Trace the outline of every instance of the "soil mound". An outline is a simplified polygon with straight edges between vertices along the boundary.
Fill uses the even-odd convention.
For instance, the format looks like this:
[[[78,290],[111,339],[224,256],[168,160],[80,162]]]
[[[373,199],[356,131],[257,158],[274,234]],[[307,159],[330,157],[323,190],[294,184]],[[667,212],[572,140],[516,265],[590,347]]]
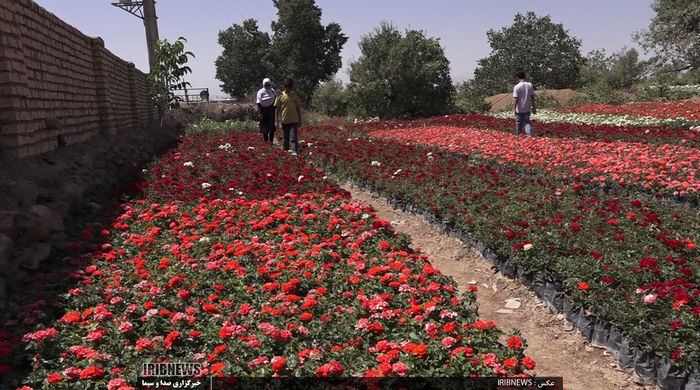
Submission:
[[[563,104],[565,104],[574,97],[583,95],[584,94],[568,89],[563,89],[559,90],[539,90],[534,92],[537,96],[545,93],[549,96],[559,101]],[[503,110],[512,104],[512,92],[492,96],[484,99],[492,104],[492,107],[490,111],[496,111]]]

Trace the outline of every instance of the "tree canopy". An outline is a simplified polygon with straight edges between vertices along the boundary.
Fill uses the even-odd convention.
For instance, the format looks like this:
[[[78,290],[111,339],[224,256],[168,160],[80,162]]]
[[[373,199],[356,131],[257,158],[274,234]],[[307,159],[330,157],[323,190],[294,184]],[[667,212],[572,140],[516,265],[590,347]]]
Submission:
[[[575,88],[581,85],[581,66],[585,63],[580,51],[581,41],[571,36],[562,24],[552,23],[550,16],[539,17],[533,12],[528,11],[526,15],[516,14],[513,25],[505,27],[498,31],[492,29],[487,32],[487,38],[492,50],[489,56],[478,61],[478,66],[474,73],[474,82],[480,93],[485,96],[508,92],[514,84],[514,72],[519,69],[523,70],[534,85],[552,89]]]
[[[341,51],[348,38],[342,32],[339,23],[330,23],[324,27],[321,23],[322,10],[312,0],[272,0],[278,11],[278,20],[271,22],[272,36],[259,30],[256,20],[251,19],[244,21],[243,25],[235,25],[219,33],[219,44],[223,47],[223,51],[216,61],[216,78],[222,82],[221,87],[223,91],[239,98],[259,90],[263,77],[270,77],[280,87],[287,77],[295,80],[295,89],[304,102],[309,102],[315,87],[323,80],[336,73],[342,66]]]
[[[658,74],[671,73],[700,68],[700,3],[696,0],[655,0],[650,6],[656,13],[647,29],[638,32],[633,35],[634,40],[643,47],[646,53],[653,51],[656,55],[649,61],[654,67],[654,73]]]
[[[454,89],[451,79],[449,62],[437,38],[428,38],[423,30],[406,30],[405,36],[388,22],[382,22],[380,26],[361,38],[359,45],[361,56],[349,64],[350,81],[348,88],[350,109],[353,114],[364,116],[378,116],[384,118],[392,118],[400,116],[428,116],[444,113],[451,105]]]

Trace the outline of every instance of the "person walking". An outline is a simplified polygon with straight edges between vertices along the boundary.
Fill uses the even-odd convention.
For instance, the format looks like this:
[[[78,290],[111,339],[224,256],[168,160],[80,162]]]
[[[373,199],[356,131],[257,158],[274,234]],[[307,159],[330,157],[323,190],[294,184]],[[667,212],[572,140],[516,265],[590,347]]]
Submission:
[[[289,151],[291,142],[291,150],[298,155],[298,133],[302,123],[301,110],[301,100],[298,95],[294,93],[294,81],[289,77],[283,84],[284,90],[276,99],[274,104],[276,108],[275,123],[275,128],[281,124],[283,133],[283,151]]]
[[[515,77],[518,82],[514,89],[513,96],[514,112],[516,120],[516,135],[520,135],[524,125],[526,135],[531,136],[532,126],[531,128],[530,114],[536,114],[536,107],[534,95],[534,90],[531,83],[525,81],[525,73],[521,70],[515,71]]]
[[[260,122],[260,131],[263,135],[264,142],[273,142],[275,129],[275,106],[276,94],[274,90],[271,86],[271,81],[268,77],[263,80],[263,88],[258,91],[257,96],[258,115]]]

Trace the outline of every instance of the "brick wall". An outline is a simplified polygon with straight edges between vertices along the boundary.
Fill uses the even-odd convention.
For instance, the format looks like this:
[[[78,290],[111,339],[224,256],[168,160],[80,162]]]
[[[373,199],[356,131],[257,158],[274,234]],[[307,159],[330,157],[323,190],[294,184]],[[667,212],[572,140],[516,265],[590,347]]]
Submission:
[[[123,130],[146,126],[158,116],[148,100],[145,74],[107,50],[102,39],[87,36],[30,0],[3,0],[0,4],[0,153],[22,158],[51,151],[59,147],[59,138],[70,144],[79,143],[104,133],[118,133]]]

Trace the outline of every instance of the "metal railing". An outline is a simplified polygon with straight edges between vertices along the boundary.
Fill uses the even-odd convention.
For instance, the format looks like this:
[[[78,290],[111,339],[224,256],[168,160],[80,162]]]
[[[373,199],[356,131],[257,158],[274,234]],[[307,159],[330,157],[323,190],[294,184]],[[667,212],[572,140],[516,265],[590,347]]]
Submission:
[[[209,100],[209,92],[208,88],[184,88],[186,89],[176,91],[175,96],[179,97],[182,101],[182,102],[186,104],[208,102]]]

